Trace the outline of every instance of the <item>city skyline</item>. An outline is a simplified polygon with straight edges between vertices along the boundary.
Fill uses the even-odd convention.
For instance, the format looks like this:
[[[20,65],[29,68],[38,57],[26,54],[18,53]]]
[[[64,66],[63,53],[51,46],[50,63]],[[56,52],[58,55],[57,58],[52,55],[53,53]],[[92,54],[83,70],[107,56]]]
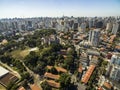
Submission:
[[[18,0],[0,0],[0,18],[12,18],[19,17],[17,18],[35,17],[59,17],[64,15],[65,16],[73,16],[77,17],[84,16],[90,17],[95,16],[119,16],[120,14],[119,9],[120,11],[120,0],[91,0],[93,1],[89,0]]]

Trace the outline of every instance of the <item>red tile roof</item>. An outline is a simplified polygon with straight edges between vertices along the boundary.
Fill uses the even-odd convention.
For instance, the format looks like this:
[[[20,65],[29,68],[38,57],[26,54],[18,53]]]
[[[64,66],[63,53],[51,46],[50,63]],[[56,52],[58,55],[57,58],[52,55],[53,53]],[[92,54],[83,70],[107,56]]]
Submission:
[[[23,87],[21,87],[17,90],[27,90]]]
[[[30,86],[31,90],[42,90],[35,84],[31,85]]]
[[[109,89],[113,88],[112,87],[112,85],[107,82],[104,82],[103,86],[104,86]]]
[[[67,70],[61,67],[59,67],[55,66],[55,67],[58,72],[62,72],[66,73],[67,71]],[[48,64],[47,68],[50,69],[54,66],[49,66]]]
[[[47,77],[53,79],[59,79],[60,75],[56,75],[51,73],[46,72],[44,75],[44,77]]]
[[[83,78],[82,77],[82,82],[86,84],[90,78],[95,68],[95,65],[90,65],[90,66],[87,71]]]
[[[46,80],[48,84],[49,85],[53,87],[58,88],[60,87],[60,83],[58,83],[52,80]]]

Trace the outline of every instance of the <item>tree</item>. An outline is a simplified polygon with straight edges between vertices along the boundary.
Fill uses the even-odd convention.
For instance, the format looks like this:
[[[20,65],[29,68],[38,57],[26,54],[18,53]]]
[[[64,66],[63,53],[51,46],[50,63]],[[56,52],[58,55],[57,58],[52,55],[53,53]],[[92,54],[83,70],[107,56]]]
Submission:
[[[35,67],[38,59],[38,55],[35,53],[37,52],[31,51],[30,54],[25,57],[25,61],[24,61],[26,65],[30,68]],[[29,67],[29,65],[30,65],[30,66]],[[33,67],[30,67],[31,66]]]
[[[18,86],[18,85],[13,82],[9,82],[9,84],[7,86],[7,90],[17,90]]]
[[[74,59],[72,55],[68,55],[66,59],[65,58],[64,63],[68,70],[69,68],[70,70],[71,65],[72,67],[74,63]]]
[[[63,90],[69,87],[70,87],[71,78],[69,74],[65,73],[61,74],[59,81],[60,81],[61,90],[62,88]]]
[[[52,90],[52,89],[45,80],[44,82],[42,82],[41,86],[43,89],[44,90]]]
[[[28,88],[28,84],[27,79],[24,79],[21,83],[22,86],[26,88],[27,86]]]
[[[52,74],[58,74],[58,72],[55,67],[52,67],[50,71]]]

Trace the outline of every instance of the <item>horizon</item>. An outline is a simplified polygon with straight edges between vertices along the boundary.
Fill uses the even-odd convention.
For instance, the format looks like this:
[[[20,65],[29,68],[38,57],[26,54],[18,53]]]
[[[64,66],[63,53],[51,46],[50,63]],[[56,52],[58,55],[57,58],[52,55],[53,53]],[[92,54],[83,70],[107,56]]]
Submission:
[[[120,11],[119,13],[120,7],[120,0],[91,0],[93,1],[89,0],[33,0],[22,0],[18,1],[14,0],[0,0],[0,19],[5,18],[26,18],[43,17],[60,17],[65,16],[72,17],[70,16],[77,17],[105,17],[116,16],[114,17],[120,16]]]
[[[120,15],[118,16],[76,16],[78,17],[72,16],[61,16],[57,17],[57,16],[52,17],[48,16],[50,17],[46,16],[36,17],[16,17],[8,18],[10,17],[6,18],[0,18],[0,20],[5,19],[26,19],[39,18],[60,18],[65,17],[72,18],[70,17],[77,18],[96,18],[94,17],[101,18],[105,18],[109,17],[107,18],[112,17],[116,18],[119,17],[120,19]]]

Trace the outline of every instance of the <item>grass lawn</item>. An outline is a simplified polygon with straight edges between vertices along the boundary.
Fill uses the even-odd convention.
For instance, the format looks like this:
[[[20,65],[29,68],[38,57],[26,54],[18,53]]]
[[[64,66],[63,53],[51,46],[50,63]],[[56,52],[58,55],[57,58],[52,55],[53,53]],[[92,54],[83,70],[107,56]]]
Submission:
[[[5,87],[3,87],[0,83],[0,90],[6,90]]]
[[[19,59],[24,59],[26,55],[27,56],[29,54],[31,49],[34,49],[32,48],[27,48],[24,50],[20,50],[20,49],[12,51],[11,54],[14,58]],[[36,50],[33,51],[39,51],[38,47]]]

